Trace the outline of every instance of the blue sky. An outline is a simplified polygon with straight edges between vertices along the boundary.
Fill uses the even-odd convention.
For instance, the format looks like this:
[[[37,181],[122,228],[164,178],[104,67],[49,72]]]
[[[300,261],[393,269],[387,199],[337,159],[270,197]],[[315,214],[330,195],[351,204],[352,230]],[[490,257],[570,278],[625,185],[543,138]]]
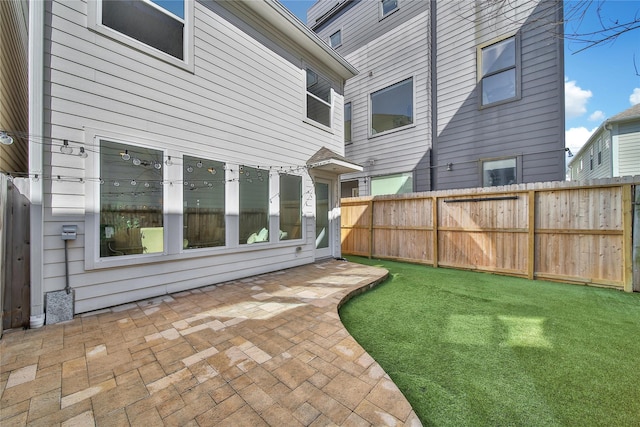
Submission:
[[[587,140],[593,131],[607,118],[615,115],[640,102],[640,55],[640,27],[620,36],[614,41],[580,51],[586,44],[570,40],[565,40],[565,84],[566,146],[576,153]],[[570,19],[565,28],[565,32],[585,34],[591,32],[598,32],[601,28],[601,22],[606,25],[640,17],[640,0],[593,0],[583,19]],[[281,0],[281,3],[306,23],[306,10],[316,2],[312,0]],[[565,1],[566,18],[570,18],[571,7],[584,2]]]

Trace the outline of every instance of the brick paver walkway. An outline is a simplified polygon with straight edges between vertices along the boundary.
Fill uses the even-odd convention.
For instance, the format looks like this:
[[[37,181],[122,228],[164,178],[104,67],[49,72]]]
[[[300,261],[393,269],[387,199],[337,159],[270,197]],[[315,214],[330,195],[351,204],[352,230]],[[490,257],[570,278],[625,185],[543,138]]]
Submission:
[[[420,425],[419,420],[402,394],[382,369],[356,342],[343,327],[338,317],[337,307],[346,296],[379,282],[387,273],[381,269],[333,260],[121,306],[77,317],[73,321],[32,330],[7,331],[0,342],[1,360],[0,373],[0,424],[4,426],[23,425],[63,426],[112,425],[239,426]]]

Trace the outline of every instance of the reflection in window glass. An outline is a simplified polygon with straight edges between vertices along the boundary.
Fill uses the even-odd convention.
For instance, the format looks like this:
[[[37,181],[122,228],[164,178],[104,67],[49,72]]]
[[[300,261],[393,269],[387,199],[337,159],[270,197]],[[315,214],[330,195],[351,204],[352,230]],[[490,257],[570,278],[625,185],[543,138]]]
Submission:
[[[380,90],[371,94],[371,131],[372,135],[393,129],[409,125],[413,123],[413,78],[409,78],[396,84]]]
[[[345,143],[352,142],[352,104],[349,102],[344,105],[344,139]]]
[[[382,15],[383,17],[398,8],[398,0],[381,0]]]
[[[163,151],[139,147],[111,141],[102,140],[100,144],[100,171],[101,175],[100,196],[100,257],[107,257],[146,253],[163,253],[163,174],[162,167]]]
[[[306,69],[306,84],[307,96],[306,95],[307,118],[331,128],[331,85],[330,81],[316,73],[310,69]]]
[[[269,171],[243,166],[240,168],[239,189],[239,244],[251,244],[269,241]]]
[[[401,194],[410,193],[413,191],[413,173],[401,173],[403,174],[398,174],[375,177],[371,178],[371,195]]]
[[[330,46],[333,48],[339,47],[342,43],[341,38],[341,30],[338,30],[330,36]]]
[[[497,102],[512,99],[517,97],[516,46],[516,41],[515,36],[501,41],[485,47],[481,49],[481,79],[482,105],[486,105]]]
[[[483,167],[483,186],[498,186],[514,184],[516,183],[516,158],[509,158],[511,159],[506,159],[490,161],[485,161],[482,163]]]
[[[143,1],[122,0],[120,1],[102,1],[102,24],[116,31],[181,60],[184,60],[184,32],[185,24],[183,19],[179,19],[166,13],[162,10]],[[184,18],[184,2],[172,2],[173,8],[166,7],[166,2],[157,2],[164,8],[173,12],[180,12],[179,17]]]
[[[302,224],[302,208],[301,204],[302,196],[302,177],[298,176],[284,174],[280,176],[280,240],[293,239],[300,239],[302,236],[301,222]]]
[[[184,248],[199,248],[221,246],[225,246],[225,172],[223,163],[184,155],[183,170],[183,180],[184,184],[183,199],[183,244]]]

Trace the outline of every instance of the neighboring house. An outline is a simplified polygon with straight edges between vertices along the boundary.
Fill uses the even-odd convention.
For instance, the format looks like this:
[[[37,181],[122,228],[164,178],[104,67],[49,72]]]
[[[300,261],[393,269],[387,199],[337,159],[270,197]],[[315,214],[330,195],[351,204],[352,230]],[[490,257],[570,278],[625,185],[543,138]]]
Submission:
[[[364,171],[342,176],[342,196],[398,193],[543,181],[563,180],[565,171],[564,131],[563,40],[557,36],[562,20],[562,2],[551,0],[500,2],[397,0],[320,0],[309,9],[306,23],[359,70],[361,74],[347,81],[345,88],[345,140],[347,157],[364,166]]]
[[[0,140],[0,173],[10,173],[15,176],[21,176],[26,174],[28,169],[28,142],[26,137],[28,128],[28,7],[26,1],[14,0],[1,0],[0,5],[0,29],[2,33],[0,37],[0,132],[4,138]]]
[[[640,103],[608,119],[603,122],[569,163],[569,178],[573,181],[589,179],[640,175]]]
[[[338,174],[362,169],[343,158],[343,82],[358,72],[276,1],[177,1],[153,3],[149,1],[36,1],[30,2],[33,69],[41,71],[32,75],[32,111],[31,139],[32,253],[32,315],[41,316],[46,293],[66,288],[63,226],[71,226],[68,245],[68,280],[75,293],[75,313],[83,312],[313,262],[321,258],[340,256]]]

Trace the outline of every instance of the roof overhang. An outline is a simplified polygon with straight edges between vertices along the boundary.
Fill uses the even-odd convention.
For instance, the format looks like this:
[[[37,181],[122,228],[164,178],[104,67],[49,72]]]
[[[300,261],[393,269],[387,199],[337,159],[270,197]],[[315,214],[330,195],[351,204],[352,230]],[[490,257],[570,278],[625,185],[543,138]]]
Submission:
[[[346,80],[357,75],[358,70],[320,38],[316,34],[280,3],[276,0],[264,0],[258,1],[244,1],[242,4],[250,9],[285,35],[293,42],[308,52],[325,65]]]
[[[358,172],[362,171],[363,167],[350,161],[343,156],[323,146],[307,161],[307,168],[327,172],[332,174],[339,175],[347,173]]]
[[[363,171],[363,167],[354,163],[346,161],[335,159],[328,159],[307,165],[309,169],[314,169],[332,173],[338,175],[355,172],[359,172]]]

